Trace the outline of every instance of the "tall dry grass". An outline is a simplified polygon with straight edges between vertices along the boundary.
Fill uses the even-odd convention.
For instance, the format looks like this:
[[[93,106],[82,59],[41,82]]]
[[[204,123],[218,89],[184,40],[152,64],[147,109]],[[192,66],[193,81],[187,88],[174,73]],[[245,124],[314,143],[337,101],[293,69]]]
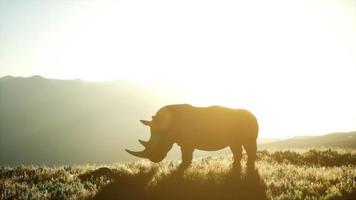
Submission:
[[[87,165],[83,166],[62,166],[54,167],[32,166],[0,167],[0,199],[7,199],[287,199],[355,199],[356,193],[356,155],[354,151],[339,149],[310,149],[306,150],[259,151],[255,170],[247,170],[245,166],[246,162],[246,155],[242,161],[243,169],[240,173],[231,167],[232,155],[196,158],[193,162],[192,166],[183,172],[176,170],[179,163],[178,161],[165,161],[159,164],[155,164],[145,161],[126,163],[120,163],[104,166]]]

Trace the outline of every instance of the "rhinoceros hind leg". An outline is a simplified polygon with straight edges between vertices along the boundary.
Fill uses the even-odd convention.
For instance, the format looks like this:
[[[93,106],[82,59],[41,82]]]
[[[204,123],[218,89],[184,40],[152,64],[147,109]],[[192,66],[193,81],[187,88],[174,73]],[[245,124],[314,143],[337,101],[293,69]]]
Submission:
[[[240,163],[242,156],[242,145],[238,144],[234,145],[231,145],[230,148],[233,154],[234,160],[233,164],[233,168],[237,168],[239,170],[241,169],[241,165]]]
[[[246,151],[248,156],[247,167],[250,169],[254,169],[255,167],[255,161],[257,158],[257,154],[256,156],[257,151],[257,147],[256,140],[251,140],[253,141],[250,141],[245,144],[244,143],[244,147]]]

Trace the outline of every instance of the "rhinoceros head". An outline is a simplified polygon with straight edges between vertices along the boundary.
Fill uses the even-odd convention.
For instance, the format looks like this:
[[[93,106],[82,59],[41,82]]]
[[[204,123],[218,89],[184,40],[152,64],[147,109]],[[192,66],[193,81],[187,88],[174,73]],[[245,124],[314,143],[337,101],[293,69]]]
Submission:
[[[137,152],[125,149],[127,152],[135,156],[148,159],[153,162],[159,162],[163,160],[166,156],[168,152],[172,147],[173,143],[172,136],[169,132],[170,127],[171,123],[171,116],[168,110],[164,109],[159,110],[155,116],[157,117],[153,116],[151,121],[143,120],[139,120],[143,124],[150,127],[151,136],[149,141],[137,140],[146,148],[142,151]]]

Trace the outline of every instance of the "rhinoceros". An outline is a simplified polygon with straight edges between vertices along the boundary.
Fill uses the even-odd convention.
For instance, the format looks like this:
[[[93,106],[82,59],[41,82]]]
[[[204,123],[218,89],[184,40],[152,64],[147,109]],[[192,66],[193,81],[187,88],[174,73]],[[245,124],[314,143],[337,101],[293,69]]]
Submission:
[[[220,106],[201,107],[197,107],[187,104],[178,104],[176,105],[168,105],[160,108],[156,114],[150,121],[144,120],[139,120],[145,125],[150,126],[151,136],[149,141],[137,140],[146,148],[142,151],[137,152],[125,149],[127,152],[135,156],[143,158],[147,158],[153,162],[159,162],[163,160],[168,152],[172,147],[174,143],[180,146],[182,155],[182,161],[180,167],[187,167],[192,163],[193,152],[195,149],[207,151],[213,151],[222,149],[229,146],[233,154],[234,160],[233,165],[240,168],[240,162],[242,155],[242,145],[246,151],[248,156],[247,166],[254,168],[254,164],[256,157],[256,152],[257,148],[256,143],[259,128],[256,117],[249,111],[242,109],[233,109]]]

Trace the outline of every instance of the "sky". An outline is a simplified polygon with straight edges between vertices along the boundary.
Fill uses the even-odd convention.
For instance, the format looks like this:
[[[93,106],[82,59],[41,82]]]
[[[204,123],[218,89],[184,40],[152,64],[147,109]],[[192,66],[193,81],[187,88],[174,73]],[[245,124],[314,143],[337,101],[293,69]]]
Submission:
[[[265,137],[287,137],[297,135],[321,134],[327,132],[356,130],[356,0],[309,0],[287,1],[283,0],[257,1],[210,1],[182,0],[178,1],[96,0],[0,0],[0,75],[26,76],[39,75],[50,78],[67,79],[81,79],[91,81],[102,81],[122,79],[157,87],[158,91],[163,87],[173,93],[177,93],[176,103],[184,102],[199,106],[220,105],[237,108],[246,108],[254,112],[260,122],[261,134]]]

